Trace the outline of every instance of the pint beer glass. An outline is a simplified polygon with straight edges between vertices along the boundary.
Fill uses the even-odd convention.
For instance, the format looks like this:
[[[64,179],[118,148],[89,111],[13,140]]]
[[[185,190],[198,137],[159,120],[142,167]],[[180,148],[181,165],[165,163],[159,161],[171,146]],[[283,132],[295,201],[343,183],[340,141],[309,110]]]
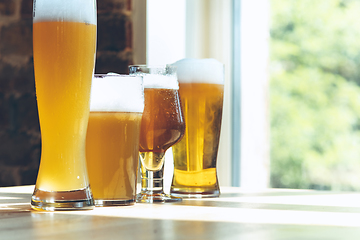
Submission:
[[[87,126],[89,115],[89,105],[91,82],[94,69],[96,46],[96,0],[35,0],[33,7],[33,43],[35,82],[42,143],[41,161],[34,192],[31,201],[32,208],[46,210],[56,210],[89,209],[93,208],[93,200],[88,179],[85,155],[85,142]]]
[[[164,158],[167,149],[179,141],[182,137],[185,130],[185,126],[182,113],[178,91],[179,86],[176,75],[176,68],[171,66],[163,67],[131,66],[129,68],[130,74],[143,76],[144,86],[145,106],[141,124],[140,143],[139,147],[141,163],[141,191],[138,195],[136,201],[144,203],[167,202],[181,201],[181,198],[169,196],[163,192],[163,184]]]
[[[144,105],[144,94],[142,77],[138,76],[118,75],[95,75],[92,84],[90,102],[90,113],[86,141],[86,155],[90,184],[93,194],[95,206],[105,206],[128,205],[134,204],[135,200],[139,157],[139,146],[140,126]]]
[[[217,197],[220,193],[216,170],[216,166],[221,124],[222,116],[224,85],[224,69],[222,64],[213,59],[204,59],[200,60],[192,59],[184,59],[172,64],[178,68],[179,89],[186,126],[185,134],[182,140],[172,148],[174,160],[174,174],[170,191],[172,196],[201,198],[204,197]]]

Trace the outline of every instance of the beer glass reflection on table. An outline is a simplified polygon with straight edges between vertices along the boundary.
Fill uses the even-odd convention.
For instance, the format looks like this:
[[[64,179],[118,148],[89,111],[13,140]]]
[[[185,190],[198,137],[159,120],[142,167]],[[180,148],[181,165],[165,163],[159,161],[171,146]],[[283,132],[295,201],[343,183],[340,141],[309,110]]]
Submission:
[[[171,195],[186,198],[218,197],[220,192],[216,169],[222,116],[224,87],[224,68],[223,64],[214,59],[184,59],[173,64],[178,69],[179,90],[186,126],[185,134],[182,140],[172,148],[174,161],[174,173],[171,187],[170,189]]]
[[[137,178],[139,158],[139,146],[140,126],[144,105],[144,94],[142,77],[138,76],[120,75],[111,74],[101,75],[96,74],[92,83],[90,102],[90,113],[86,141],[86,154],[89,178],[95,204],[95,206],[106,206],[131,205],[135,202]]]
[[[163,180],[165,151],[179,141],[183,136],[185,129],[185,124],[183,118],[178,91],[178,84],[176,72],[176,68],[171,66],[158,67],[144,66],[130,66],[129,71],[131,75],[143,75],[145,104],[144,111],[141,123],[140,142],[139,148],[141,164],[141,190],[137,197],[137,202],[146,203],[160,203],[181,201],[181,198],[171,196],[164,193]]]
[[[33,43],[35,82],[42,143],[41,160],[35,188],[31,200],[32,209],[45,210],[61,210],[92,209],[94,206],[87,173],[85,154],[85,142],[89,111],[90,90],[95,61],[97,21],[96,12],[96,0],[36,0],[33,4]]]

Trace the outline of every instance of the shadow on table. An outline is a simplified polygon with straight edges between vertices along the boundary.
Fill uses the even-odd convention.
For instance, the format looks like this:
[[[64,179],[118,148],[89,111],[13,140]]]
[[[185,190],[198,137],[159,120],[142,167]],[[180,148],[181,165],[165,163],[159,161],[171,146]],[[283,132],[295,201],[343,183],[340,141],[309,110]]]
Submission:
[[[31,217],[24,221],[23,226],[14,234],[19,236],[26,235],[30,239],[101,239],[205,239],[209,240],[214,239],[334,239],[334,236],[341,236],[347,239],[360,239],[360,229],[351,227],[317,226],[303,225],[243,223],[195,221],[188,220],[169,220],[133,218],[114,217],[83,215],[56,214],[40,212],[31,212]],[[15,219],[11,219],[3,225],[0,225],[0,230],[14,225]],[[351,229],[351,235],[348,234]]]
[[[30,202],[30,201],[32,194],[26,193],[4,193],[0,192],[0,205],[10,203],[25,203]]]
[[[0,217],[4,217],[4,214],[15,213],[29,212],[31,209],[30,204],[31,194],[27,193],[4,193],[0,192]]]

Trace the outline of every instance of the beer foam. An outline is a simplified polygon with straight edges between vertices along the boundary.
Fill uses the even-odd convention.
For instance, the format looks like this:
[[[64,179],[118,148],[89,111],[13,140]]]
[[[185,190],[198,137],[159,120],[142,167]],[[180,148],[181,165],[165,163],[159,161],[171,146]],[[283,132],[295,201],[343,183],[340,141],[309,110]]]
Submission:
[[[129,67],[130,75],[138,75],[143,77],[144,88],[170,89],[175,89],[175,90],[179,89],[179,86],[176,73],[174,67],[162,66],[149,66],[141,65],[135,66],[135,65]]]
[[[176,75],[169,75],[151,74],[143,74],[144,88],[152,88],[171,89],[175,89],[175,90],[179,89],[179,87]]]
[[[180,83],[201,83],[220,84],[224,84],[224,68],[223,64],[218,61],[214,59],[193,59],[187,58],[178,61],[170,65],[177,67],[177,73],[178,79]]]
[[[138,112],[142,113],[144,108],[144,91],[142,81],[142,77],[138,76],[121,75],[112,73],[107,75],[95,75],[92,80],[90,103],[90,111],[97,112]]]
[[[33,22],[56,21],[82,22],[96,25],[97,20],[96,5],[96,1],[92,0],[34,0]]]

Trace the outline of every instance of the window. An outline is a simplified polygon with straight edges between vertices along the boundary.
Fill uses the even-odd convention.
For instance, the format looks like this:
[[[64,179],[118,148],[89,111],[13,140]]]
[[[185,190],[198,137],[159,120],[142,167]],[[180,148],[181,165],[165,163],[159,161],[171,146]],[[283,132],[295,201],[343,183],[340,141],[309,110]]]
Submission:
[[[134,49],[140,57],[133,59],[142,59],[134,63],[161,64],[170,63],[185,57],[192,58],[214,58],[225,64],[225,94],[222,129],[218,159],[218,174],[220,185],[227,186],[231,185],[252,188],[262,188],[267,187],[269,174],[269,158],[267,97],[268,77],[266,72],[267,68],[268,52],[268,0],[259,1],[265,7],[259,8],[259,2],[232,0],[174,0],[170,1],[162,0],[136,0],[134,6],[134,14],[143,19],[134,27],[136,41],[146,39],[146,43],[136,43],[140,46],[137,50],[135,44]],[[171,161],[166,161],[165,175],[171,178],[172,170]],[[147,9],[140,8],[146,4]],[[146,56],[142,55],[145,48]]]
[[[359,56],[360,48],[358,42],[360,32],[357,26],[360,2],[349,0],[292,1],[280,0],[272,0],[271,51],[271,83],[270,88],[271,98],[271,144],[272,186],[288,188],[305,188],[335,190],[360,190],[359,176],[360,172],[360,133],[359,129],[360,117],[360,87]]]

